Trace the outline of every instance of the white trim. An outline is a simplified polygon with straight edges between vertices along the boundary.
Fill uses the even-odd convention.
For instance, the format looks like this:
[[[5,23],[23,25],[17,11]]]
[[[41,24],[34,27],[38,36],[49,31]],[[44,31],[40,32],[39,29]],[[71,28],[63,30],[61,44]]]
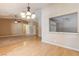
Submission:
[[[43,40],[41,41],[47,43],[58,46],[65,48],[72,49],[70,50],[78,51],[79,53],[79,49],[70,47],[68,46],[56,43],[45,40]]]

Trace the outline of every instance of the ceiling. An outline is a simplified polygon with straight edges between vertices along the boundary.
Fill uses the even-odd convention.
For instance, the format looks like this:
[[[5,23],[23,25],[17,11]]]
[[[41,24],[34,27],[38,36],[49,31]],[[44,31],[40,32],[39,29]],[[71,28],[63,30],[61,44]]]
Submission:
[[[0,3],[0,17],[13,17],[15,15],[20,15],[20,12],[25,11],[27,11],[27,3]],[[46,7],[46,6],[50,4],[48,3],[30,3],[31,11],[34,12],[39,9]]]

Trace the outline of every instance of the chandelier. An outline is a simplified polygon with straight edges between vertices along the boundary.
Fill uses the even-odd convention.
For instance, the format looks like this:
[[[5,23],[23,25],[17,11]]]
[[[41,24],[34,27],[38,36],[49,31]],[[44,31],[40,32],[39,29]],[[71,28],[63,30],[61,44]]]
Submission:
[[[31,9],[29,5],[29,4],[28,2],[27,11],[26,12],[22,12],[20,13],[21,17],[27,19],[27,20],[30,19],[35,19],[36,16],[35,13],[31,13],[31,10],[29,9]]]

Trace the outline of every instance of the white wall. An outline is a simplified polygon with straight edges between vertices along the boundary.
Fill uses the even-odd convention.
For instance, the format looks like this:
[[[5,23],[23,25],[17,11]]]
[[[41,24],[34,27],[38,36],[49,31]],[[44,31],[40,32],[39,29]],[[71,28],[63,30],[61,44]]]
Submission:
[[[79,33],[67,33],[65,32],[64,34],[63,32],[49,32],[49,19],[50,17],[54,17],[54,16],[60,16],[60,15],[69,14],[69,13],[78,12],[79,13],[79,4],[55,4],[56,3],[52,4],[52,5],[42,9],[42,16],[41,17],[42,19],[41,19],[42,40],[43,42],[51,43],[51,44],[59,45],[59,46],[65,47],[65,48],[70,48],[71,49],[79,51]],[[78,29],[78,32],[79,32],[79,26],[78,27],[77,29]],[[79,16],[78,16],[78,22],[79,22]],[[79,23],[78,24],[79,25]],[[79,14],[78,14],[79,15]]]
[[[15,35],[24,35],[28,36],[31,35],[35,35],[36,34],[35,30],[36,30],[35,26],[33,24],[29,24],[17,23],[12,23],[12,34]]]
[[[12,29],[11,27],[12,33],[12,35],[24,35],[23,28],[24,30],[23,25],[22,23],[12,23],[12,27],[11,25]]]
[[[40,9],[36,11],[36,20],[38,24],[38,36],[41,37],[41,9]]]
[[[29,36],[32,35],[36,35],[36,26],[32,23],[28,23],[30,24],[26,24],[25,27],[25,35]]]

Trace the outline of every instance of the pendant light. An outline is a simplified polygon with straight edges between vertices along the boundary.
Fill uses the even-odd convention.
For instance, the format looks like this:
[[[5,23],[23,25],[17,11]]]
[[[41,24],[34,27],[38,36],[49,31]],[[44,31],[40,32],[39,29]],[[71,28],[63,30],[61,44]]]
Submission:
[[[37,16],[33,13],[31,13],[31,9],[29,5],[29,4],[28,2],[27,11],[28,12],[21,12],[21,14],[20,14],[22,18],[31,19],[35,19],[36,17]]]

